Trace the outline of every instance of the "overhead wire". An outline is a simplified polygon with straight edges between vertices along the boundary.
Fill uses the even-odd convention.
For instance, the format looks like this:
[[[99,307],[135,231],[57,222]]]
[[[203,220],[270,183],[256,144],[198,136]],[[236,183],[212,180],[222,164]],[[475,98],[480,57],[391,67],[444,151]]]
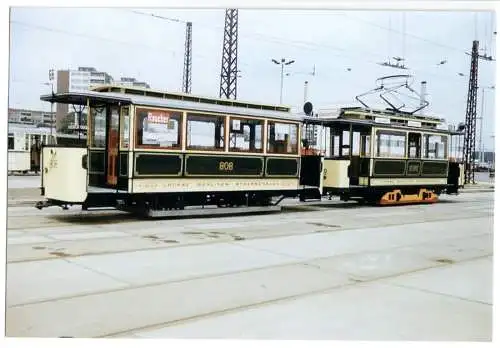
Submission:
[[[329,49],[343,52],[347,52],[346,49],[331,45],[322,43],[320,44],[308,41],[292,40],[256,33],[240,33],[240,36],[244,36],[255,37],[259,39],[259,41],[266,41],[274,43],[290,45],[303,48],[313,49],[317,51],[323,49]],[[374,54],[373,52],[359,51],[363,56],[355,54],[334,54],[338,57],[343,57],[352,58],[372,64],[379,64],[379,62],[366,59],[366,54],[373,56],[381,57],[381,54]],[[185,21],[175,18],[161,16],[134,10],[130,10],[130,12],[141,15],[149,16],[174,22],[178,22],[185,23]],[[421,40],[427,41],[432,44],[443,45],[414,35],[408,34],[405,31],[405,25],[404,23],[403,32],[403,37],[406,35],[412,36]],[[223,27],[217,26],[212,26],[198,23],[195,25],[213,29],[220,29]],[[454,75],[437,75],[433,73],[429,74],[446,78],[449,77],[458,78]],[[402,31],[393,30],[390,27],[389,31],[400,33]],[[411,70],[418,71],[428,71],[421,68]],[[375,25],[381,28],[386,29],[384,26]],[[390,49],[390,35],[389,37],[389,51]],[[405,47],[405,42],[403,38],[403,47]],[[389,17],[389,23],[391,23],[391,17]],[[462,53],[466,51],[458,50]]]
[[[247,36],[253,36],[275,43],[289,44],[304,48],[312,49],[319,51],[323,49],[330,49],[343,52],[346,52],[346,49],[340,48],[335,46],[304,41],[284,39],[256,33],[248,33]],[[158,50],[158,48],[143,44],[134,42],[134,43],[113,39],[80,33],[71,32],[66,30],[58,29],[12,20],[11,23],[17,24],[32,28],[70,35],[80,36],[85,38],[96,39],[128,45],[133,45],[145,47],[151,49]],[[176,18],[169,17],[132,10],[129,12],[141,15],[151,16],[152,17],[177,23],[186,23],[186,21]],[[344,54],[335,54],[335,56],[341,57],[345,57],[361,61],[372,64],[379,64],[379,62],[366,59],[366,56],[361,57],[355,54],[348,55]],[[423,72],[433,76],[444,78],[458,78],[458,76],[450,75],[436,74],[421,68],[413,68],[409,71]],[[242,61],[240,64],[257,72],[257,69],[253,69],[253,65]],[[161,50],[170,52],[174,55],[179,54],[176,50],[162,48]],[[208,58],[206,55],[194,54],[195,57]],[[213,26],[201,25],[209,28],[213,28]],[[395,30],[389,29],[390,32]]]

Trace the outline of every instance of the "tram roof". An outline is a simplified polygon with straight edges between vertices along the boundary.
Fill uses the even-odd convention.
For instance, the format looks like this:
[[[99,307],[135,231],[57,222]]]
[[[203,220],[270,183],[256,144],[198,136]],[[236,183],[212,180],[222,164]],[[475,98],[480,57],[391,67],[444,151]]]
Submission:
[[[43,95],[39,98],[43,101],[57,103],[81,105],[87,105],[87,98],[92,106],[99,105],[104,103],[108,103],[126,105],[132,104],[137,105],[199,111],[255,117],[262,117],[287,120],[292,121],[301,121],[301,117],[290,112],[249,108],[237,106],[231,106],[202,103],[194,101],[176,100],[140,95],[100,91],[84,91],[80,92],[68,92]]]
[[[208,96],[204,96],[178,92],[170,92],[136,86],[127,86],[112,84],[106,84],[91,88],[92,91],[121,93],[129,95],[139,95],[148,96],[156,98],[175,100],[193,101],[197,103],[214,104],[218,105],[242,107],[254,109],[280,111],[287,112],[291,112],[291,107],[284,105],[258,103],[246,101],[240,99],[234,100],[232,99],[216,98]]]
[[[446,129],[419,127],[410,126],[391,123],[392,124],[387,123],[377,122],[373,120],[360,119],[344,118],[331,117],[327,118],[320,118],[308,116],[303,117],[303,123],[308,124],[319,125],[328,127],[337,125],[342,124],[349,124],[373,127],[388,128],[399,130],[408,130],[417,132],[434,133],[456,135],[463,134],[463,133]]]

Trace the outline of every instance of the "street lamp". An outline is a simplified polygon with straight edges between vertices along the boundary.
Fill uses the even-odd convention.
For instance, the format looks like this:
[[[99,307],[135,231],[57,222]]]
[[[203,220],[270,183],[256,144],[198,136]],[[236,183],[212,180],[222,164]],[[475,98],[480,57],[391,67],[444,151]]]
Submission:
[[[54,94],[54,69],[49,69],[49,83],[43,83],[46,85],[50,85],[51,87],[51,92],[53,96]],[[53,103],[51,100],[51,120],[50,131],[51,137],[53,134],[53,129],[54,125],[53,115]]]
[[[487,86],[485,87],[477,87],[482,90],[481,105],[480,127],[479,142],[479,164],[483,163],[484,161],[484,145],[482,140],[483,132],[483,127],[484,107],[485,103],[484,102],[484,95],[485,89],[495,90],[495,86]]]
[[[281,79],[280,98],[280,104],[282,104],[283,86],[284,67],[286,65],[290,65],[294,63],[296,61],[292,60],[286,61],[286,59],[285,58],[281,58],[281,61],[278,61],[274,59],[272,59],[272,62],[278,65],[281,65]]]

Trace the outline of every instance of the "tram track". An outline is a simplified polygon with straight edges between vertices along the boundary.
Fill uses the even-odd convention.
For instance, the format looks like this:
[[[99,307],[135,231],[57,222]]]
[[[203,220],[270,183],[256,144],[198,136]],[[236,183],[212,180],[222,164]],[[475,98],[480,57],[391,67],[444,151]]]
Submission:
[[[352,287],[362,284],[367,284],[385,280],[393,279],[398,277],[432,269],[449,267],[449,263],[436,261],[436,263],[430,266],[418,267],[413,269],[367,279],[362,279],[353,275],[349,275],[348,282],[331,286],[322,287],[314,290],[300,292],[290,295],[276,297],[269,299],[257,301],[211,311],[207,311],[196,315],[192,315],[182,316],[178,318],[155,323],[107,332],[92,336],[94,338],[108,338],[129,336],[142,331],[158,329],[202,319],[204,319],[245,310],[257,308],[282,302],[321,294],[336,290]],[[143,289],[213,278],[225,277],[255,272],[301,265],[313,268],[327,275],[338,272],[336,269],[327,267],[323,269],[315,263],[332,258],[332,255],[328,257],[316,258],[281,264],[236,271],[220,273],[215,273],[181,279],[156,282],[101,291],[91,292],[35,301],[28,302],[7,307],[7,311],[19,308],[44,304],[56,301],[61,301],[66,302],[80,298],[91,296],[110,295],[114,293],[127,292]],[[480,256],[464,258],[459,261],[455,262],[455,264],[465,263],[490,257],[494,253],[486,253]],[[341,257],[354,256],[362,253],[354,252],[335,256]],[[387,252],[401,248],[401,246],[392,248],[375,251],[378,252]],[[66,332],[62,332],[57,336],[64,336],[69,334]],[[81,337],[73,334],[69,337]]]
[[[309,221],[304,221],[304,223],[310,226],[321,226],[325,228],[315,229],[300,233],[276,233],[264,235],[245,236],[235,233],[206,230],[196,230],[185,232],[178,232],[184,235],[197,235],[205,240],[196,239],[192,242],[181,243],[176,240],[166,236],[159,237],[154,234],[146,235],[141,235],[134,233],[125,231],[127,238],[136,239],[149,239],[153,244],[149,247],[124,249],[120,250],[107,250],[92,252],[75,253],[68,248],[58,247],[57,244],[68,244],[72,242],[77,243],[79,241],[71,240],[56,240],[34,243],[33,250],[47,250],[50,255],[14,260],[9,260],[8,264],[31,262],[60,259],[69,259],[86,256],[95,256],[119,254],[152,250],[161,250],[175,248],[182,248],[203,245],[208,245],[224,243],[231,243],[246,240],[263,240],[273,238],[277,238],[346,231],[355,230],[362,228],[370,228],[404,226],[410,224],[421,224],[431,222],[444,222],[457,220],[456,217],[438,217],[407,221],[393,221],[393,222],[372,218],[359,221],[355,224],[350,226],[334,225],[325,222]],[[481,214],[469,214],[467,219],[482,218],[488,215]],[[111,238],[100,238],[101,242],[103,239],[121,241],[124,237],[115,237]],[[56,247],[50,248],[54,243]]]
[[[465,205],[448,205],[436,213],[429,207],[413,207],[411,214],[405,215],[406,209],[392,208],[370,210],[352,215],[352,211],[326,216],[323,212],[297,213],[291,220],[302,220],[311,229],[288,233],[276,234],[273,230],[280,232],[282,228],[267,227],[270,234],[260,235],[252,231],[242,240],[211,238],[212,230],[209,226],[195,230],[196,226],[189,230],[205,237],[205,242],[161,245],[151,248],[93,253],[79,256],[108,255],[154,249],[175,248],[193,246],[192,253],[197,254],[196,246],[227,243],[258,252],[285,256],[277,263],[264,263],[221,269],[214,263],[203,271],[199,268],[195,273],[186,274],[175,267],[172,275],[156,274],[149,278],[121,275],[101,269],[95,273],[120,281],[111,288],[78,289],[58,295],[50,292],[30,298],[25,298],[7,307],[8,335],[35,336],[45,333],[54,336],[90,337],[102,338],[115,337],[132,337],[138,333],[266,306],[378,281],[388,280],[405,275],[491,257],[493,253],[487,245],[492,233],[489,226],[486,231],[475,229],[481,221],[472,222],[473,219],[489,219],[492,213],[480,210],[488,204],[480,204],[473,210],[467,210]],[[296,253],[290,248],[276,248],[277,243],[249,244],[244,242],[292,236],[299,237],[314,233],[335,233],[384,227],[388,226],[413,226],[408,238],[397,238],[395,242],[368,244],[361,248],[341,247],[338,253]],[[417,255],[421,261],[387,269],[381,274],[366,275],[342,267],[342,260],[361,260],[370,255],[394,255],[394,262],[398,261],[397,254]],[[336,283],[332,280],[316,281],[300,286],[291,286],[279,291],[282,280],[274,280],[272,275],[283,274],[298,275],[319,270],[326,278],[338,271],[346,275],[348,282]],[[173,305],[173,298],[187,291],[186,296],[198,296],[202,307],[181,306],[174,311],[158,311],[153,308]],[[442,234],[446,229],[436,231],[435,237],[431,230],[436,227],[418,227],[419,224],[438,222],[456,222],[447,226],[448,230],[462,224],[461,220],[469,222],[469,231]],[[116,316],[125,315],[120,304],[127,299],[141,299],[143,303],[135,314],[135,320],[111,320]],[[146,225],[139,231],[125,231],[132,237],[142,238],[146,236],[148,228],[161,226],[179,228],[185,223],[181,220],[173,225],[160,220]],[[76,255],[58,259],[73,265],[95,272],[95,261],[90,263],[76,261]],[[43,324],[43,315],[35,314],[53,309],[60,324]],[[84,307],[92,303],[105,303],[109,304],[110,315]],[[82,312],[81,325],[64,324],[78,307]],[[234,217],[227,220],[227,225],[246,224],[255,217]],[[226,289],[225,294],[206,302],[203,296],[210,296],[220,286]],[[243,280],[250,285],[244,294],[238,294],[240,288],[228,285]],[[97,312],[108,324],[103,327],[93,324],[92,318]],[[405,234],[406,227],[402,228],[388,234],[381,231],[380,238]],[[205,227],[204,223],[218,225],[217,219],[197,219],[194,223]],[[432,238],[418,238],[420,231]],[[337,220],[352,216],[343,223]],[[121,238],[111,238],[119,244]],[[467,253],[460,253],[460,248],[466,249]],[[367,236],[364,232],[353,236]],[[249,225],[249,231],[257,227]],[[160,238],[169,238],[167,233]],[[154,298],[162,293],[163,298]],[[344,245],[341,237],[339,246]],[[311,279],[323,278],[317,275]],[[228,234],[232,229],[226,228]],[[269,291],[261,287],[269,287]]]
[[[478,233],[463,237],[451,237],[430,242],[414,243],[384,248],[371,251],[353,252],[348,252],[329,256],[305,259],[287,254],[282,254],[266,249],[250,247],[232,242],[231,244],[235,244],[243,248],[248,248],[269,253],[285,256],[297,259],[295,261],[260,267],[255,267],[247,269],[224,272],[207,273],[202,275],[163,281],[145,283],[137,285],[129,282],[129,285],[112,289],[88,292],[66,296],[60,296],[56,298],[52,298],[37,300],[9,306],[9,308],[14,308],[55,301],[73,299],[81,297],[133,290],[144,288],[178,283],[210,278],[219,277],[264,270],[276,268],[302,265],[321,269],[313,263],[337,257],[347,257],[367,253],[372,253],[389,252],[410,246],[415,247],[423,246],[434,243],[438,244],[453,241],[489,235],[489,233]],[[460,262],[470,261],[479,257],[474,257],[461,260]],[[450,264],[448,262],[437,262],[438,266]],[[479,258],[491,256],[494,253],[486,253]],[[100,272],[98,274],[110,277],[108,274]],[[73,264],[85,268],[87,267],[77,263]],[[72,263],[69,259],[65,261]],[[454,264],[454,260],[450,260]],[[122,279],[118,281],[124,282]],[[88,269],[94,272],[94,270]]]
[[[297,294],[257,302],[250,304],[233,307],[210,312],[158,323],[105,334],[96,336],[93,338],[108,338],[129,336],[142,331],[158,329],[190,322],[198,320],[211,318],[240,311],[259,308],[266,306],[316,295],[324,294],[336,290],[355,287],[361,283],[366,284],[374,283],[428,270],[447,267],[447,264],[437,264],[432,266],[417,268],[410,271],[400,272],[385,276],[376,277],[366,280],[362,280],[351,278],[352,282],[345,284],[336,285]],[[493,253],[486,255],[465,259],[457,263],[464,263],[483,259],[492,256]],[[322,273],[329,274],[328,270],[324,271],[318,268]],[[492,305],[485,303],[481,303],[485,305]],[[318,260],[310,260],[313,262]],[[331,268],[329,271],[332,272]]]
[[[79,225],[124,224],[134,222],[163,221],[168,221],[196,219],[201,218],[198,216],[172,217],[168,217],[164,219],[144,219],[131,214],[111,209],[101,210],[70,213],[66,211],[59,212],[48,215],[42,212],[36,211],[27,215],[8,215],[8,230],[13,231],[35,228],[63,227]],[[365,209],[386,209],[389,207],[383,207],[364,206],[357,203],[333,201],[333,202],[326,201],[316,202],[313,201],[306,204],[284,205],[280,212],[275,212],[255,214],[241,214],[227,215],[224,217],[253,216],[257,216],[269,214],[274,214],[278,215],[283,214],[315,212],[328,210],[341,211],[352,208]],[[464,204],[471,201],[444,200],[436,204]],[[221,216],[215,213],[212,215],[208,215],[203,218],[207,219],[214,218]],[[473,203],[478,200],[472,200]]]

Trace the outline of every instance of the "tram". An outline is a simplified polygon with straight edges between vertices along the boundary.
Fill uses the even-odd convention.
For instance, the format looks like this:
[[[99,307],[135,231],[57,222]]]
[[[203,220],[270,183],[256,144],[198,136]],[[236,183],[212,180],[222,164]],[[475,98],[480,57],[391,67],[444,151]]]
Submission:
[[[326,149],[325,155],[322,159],[322,195],[330,196],[338,196],[345,201],[352,200],[383,205],[411,203],[429,203],[436,202],[440,193],[457,194],[459,188],[463,187],[464,173],[464,166],[451,156],[451,140],[462,135],[445,127],[444,120],[435,117],[415,115],[399,111],[389,110],[377,110],[360,107],[340,108],[337,113],[329,117],[305,119],[305,124],[315,124],[323,127],[324,135],[323,143]]]
[[[74,204],[82,205],[83,209],[112,206],[122,210],[153,216],[179,214],[187,207],[212,205],[224,209],[244,207],[245,211],[278,209],[273,197],[295,196],[299,187],[301,119],[293,115],[288,107],[246,103],[239,101],[206,98],[189,95],[159,92],[143,89],[111,86],[98,88],[92,91],[63,93],[40,97],[45,101],[87,106],[89,111],[87,147],[70,147],[44,146],[43,151],[42,193],[47,199],[36,206],[40,208],[50,205],[68,206]]]
[[[279,203],[286,197],[304,200],[336,196],[344,200],[355,200],[380,204],[433,203],[441,193],[456,194],[460,185],[460,165],[449,160],[447,146],[451,132],[438,127],[442,120],[390,110],[375,110],[367,108],[344,108],[334,117],[313,117],[308,113],[292,113],[290,107],[202,97],[178,93],[168,93],[147,89],[109,85],[87,91],[61,93],[41,96],[42,101],[86,106],[89,110],[87,146],[43,146],[41,188],[45,200],[36,203],[38,209],[53,205],[66,209],[71,205],[81,205],[83,209],[110,207],[150,217],[189,215],[197,208],[196,214],[213,213],[209,206],[218,208],[217,213],[228,213],[280,210]],[[317,150],[313,149],[303,138],[304,128],[312,126],[320,128]]]
[[[86,136],[79,137],[78,135],[68,134],[53,133],[49,127],[36,127],[29,125],[12,123],[8,125],[8,174],[21,173],[26,174],[30,172],[38,173],[40,171],[41,155],[41,146],[58,144],[63,146],[70,145],[78,145],[85,146],[86,142]]]
[[[8,174],[21,173],[25,174],[31,171],[37,173],[40,171],[40,153],[42,144],[55,144],[56,140],[55,136],[50,134],[50,128],[44,128],[28,127],[21,125],[9,125],[8,134]]]

